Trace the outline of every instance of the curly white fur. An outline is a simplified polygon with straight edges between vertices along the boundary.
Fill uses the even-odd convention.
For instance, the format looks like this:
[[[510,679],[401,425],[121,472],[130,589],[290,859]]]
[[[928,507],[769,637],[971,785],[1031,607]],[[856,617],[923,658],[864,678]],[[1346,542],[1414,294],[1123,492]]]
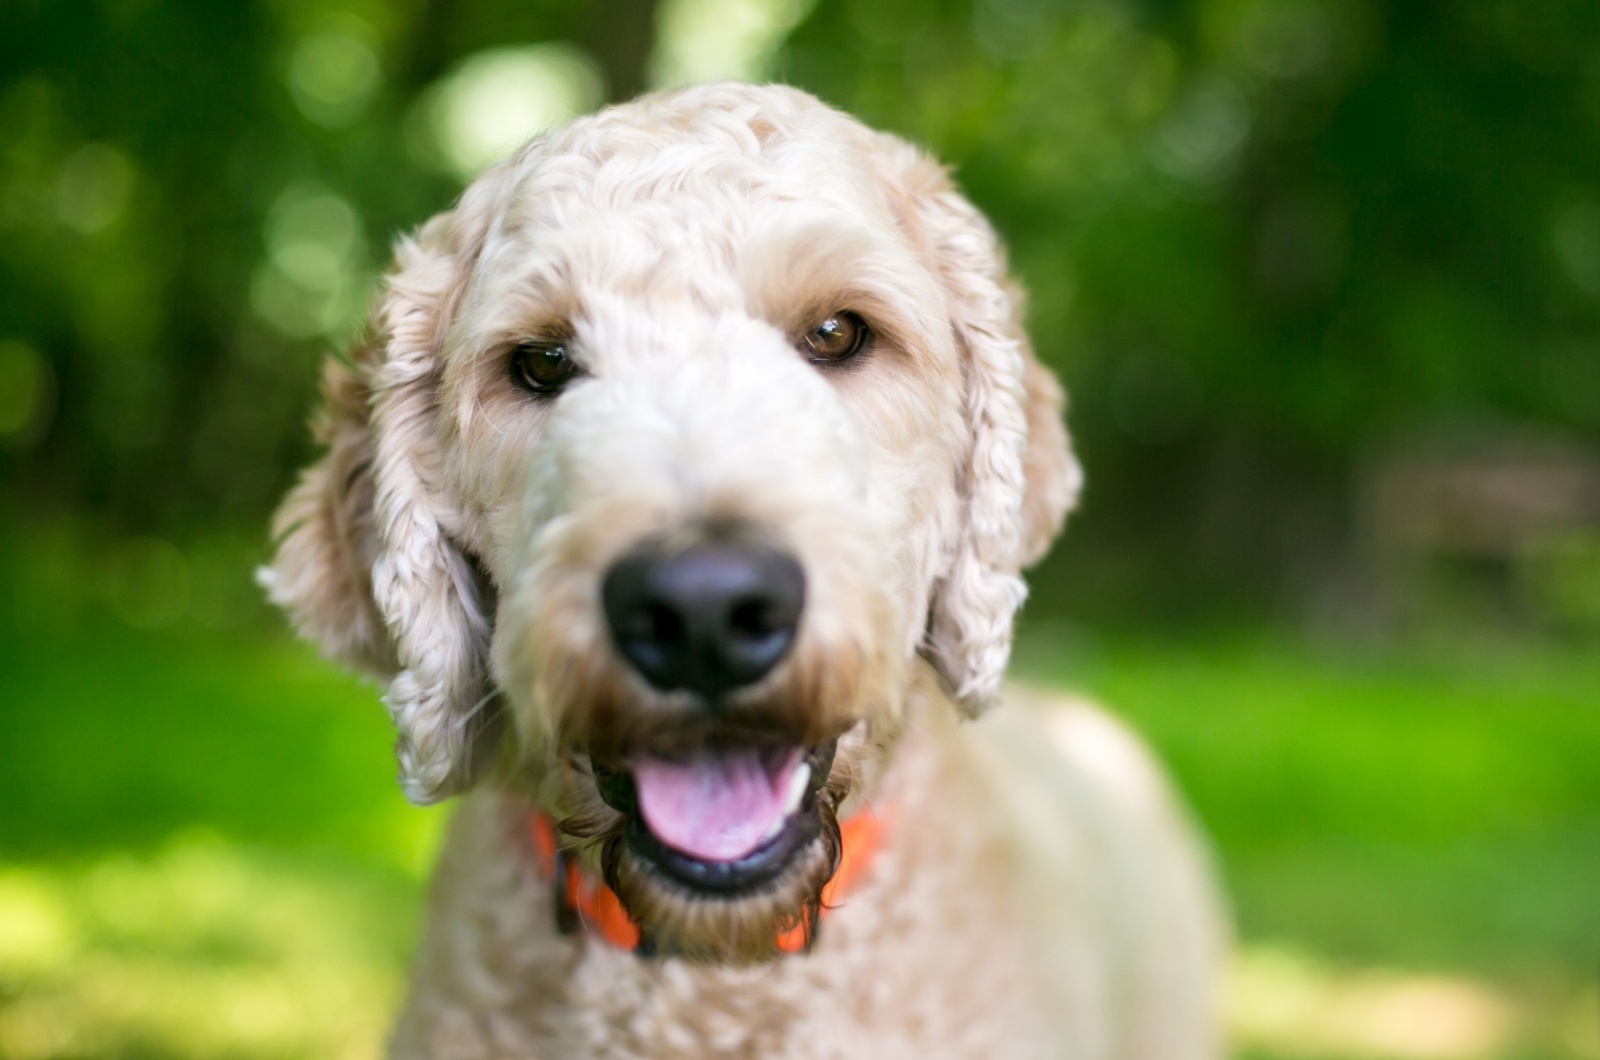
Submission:
[[[938,714],[946,702],[973,716],[998,699],[1027,565],[1045,552],[1082,482],[1061,423],[1062,391],[1030,351],[995,233],[930,158],[789,88],[719,85],[642,98],[531,142],[400,247],[368,341],[329,367],[319,436],[329,447],[279,512],[279,552],[262,580],[303,632],[337,656],[387,679],[405,793],[422,803],[480,785],[458,823],[396,1055],[412,1057],[969,1055],[1184,1058],[1213,1056],[1207,998],[1217,935],[1203,868],[1156,775],[1136,753],[1122,754],[1110,780],[1073,756],[1108,746],[1103,720],[958,740]],[[568,836],[574,854],[599,869],[599,836],[615,824],[579,761],[588,748],[672,706],[621,661],[604,631],[597,586],[613,560],[639,541],[733,522],[756,528],[794,553],[807,574],[807,604],[793,651],[740,701],[810,734],[846,732],[830,783],[846,812],[866,799],[894,799],[901,824],[870,887],[808,953],[761,972],[639,959],[556,934],[516,823],[531,804],[591,829]],[[705,950],[748,959],[821,883],[813,870],[758,898],[707,904],[635,885],[633,913]],[[562,334],[585,372],[556,399],[534,399],[511,383],[508,353],[522,338]],[[796,351],[796,338],[841,309],[866,318],[876,337],[868,355],[844,368],[818,370]],[[900,961],[926,985],[880,966]]]

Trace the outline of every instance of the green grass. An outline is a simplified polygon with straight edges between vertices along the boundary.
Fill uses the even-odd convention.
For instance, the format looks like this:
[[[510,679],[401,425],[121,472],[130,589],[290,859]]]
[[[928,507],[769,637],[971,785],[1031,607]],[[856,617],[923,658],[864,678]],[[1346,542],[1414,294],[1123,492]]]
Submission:
[[[394,787],[390,732],[375,689],[340,674],[259,614],[229,632],[180,615],[159,631],[132,629],[102,598],[92,566],[41,546],[12,550],[0,593],[0,1060],[189,1057],[374,1057],[398,993],[441,812],[408,808]],[[1575,645],[1337,653],[1266,633],[1189,639],[1092,636],[1038,624],[1019,643],[1019,675],[1092,692],[1143,731],[1168,762],[1214,842],[1244,945],[1234,979],[1233,1021],[1252,1060],[1294,1057],[1600,1057],[1600,1004],[1594,978],[1600,952],[1600,655]]]
[[[1600,1056],[1600,1001],[1593,994],[1600,963],[1600,653],[1577,645],[1520,644],[1432,645],[1364,653],[1310,647],[1285,637],[1260,634],[1206,637],[1182,642],[1127,637],[1098,639],[1045,625],[1024,633],[1015,668],[1025,677],[1089,692],[1140,728],[1167,761],[1214,843],[1243,942],[1263,952],[1286,949],[1333,973],[1377,968],[1396,973],[1455,976],[1499,990],[1518,1010],[1500,1056]]]
[[[164,1058],[376,1057],[399,993],[424,877],[444,811],[408,807],[393,782],[392,735],[375,689],[341,673],[283,634],[278,622],[247,607],[233,617],[239,628],[219,630],[169,608],[164,629],[135,629],[119,617],[117,556],[48,538],[0,554],[0,679],[0,1059],[89,1060]],[[225,575],[243,585],[249,567],[235,563]]]
[[[1043,647],[1064,638],[1034,630],[1019,650],[1018,670],[1026,676],[1087,689],[1139,727],[1164,755],[1221,850],[1246,936],[1291,936],[1343,960],[1384,960],[1487,970],[1561,962],[1581,964],[1600,954],[1600,653],[1532,646],[1493,654],[1386,653],[1369,657],[1320,653],[1284,640],[1257,636],[1188,643],[1109,640],[1093,651],[1047,661]]]

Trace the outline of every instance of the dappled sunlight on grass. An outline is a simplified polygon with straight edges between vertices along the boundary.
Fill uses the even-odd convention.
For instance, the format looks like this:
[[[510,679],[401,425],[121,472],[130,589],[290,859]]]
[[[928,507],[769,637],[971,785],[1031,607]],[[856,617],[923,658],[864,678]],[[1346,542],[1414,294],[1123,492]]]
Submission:
[[[1527,1057],[1600,1058],[1600,998],[1594,984],[1510,984],[1448,972],[1403,970],[1389,966],[1343,966],[1305,949],[1288,944],[1246,943],[1235,954],[1228,981],[1227,1012],[1230,1037],[1243,1057],[1318,1060],[1496,1060]]]
[[[417,921],[417,899],[449,810],[407,806],[395,786],[391,730],[374,687],[348,677],[287,636],[276,622],[217,629],[190,617],[156,630],[132,621],[99,591],[98,550],[63,539],[34,542],[0,566],[0,708],[0,920],[0,1060],[378,1058],[398,1000]],[[236,562],[225,578],[248,586],[249,563]]]
[[[1512,1040],[1519,1016],[1515,1004],[1491,986],[1468,979],[1434,974],[1420,975],[1381,969],[1338,970],[1304,952],[1279,947],[1255,946],[1242,949],[1235,959],[1229,984],[1229,1021],[1235,1042],[1246,1048],[1263,1048],[1282,1056],[1394,1058],[1398,1060],[1469,1060],[1500,1055]]]
[[[0,832],[0,1060],[245,1060],[377,1057],[399,1000],[424,884],[448,810],[408,807],[394,785],[393,734],[374,687],[347,677],[270,622],[215,629],[188,617],[160,630],[141,628],[97,595],[93,561],[33,544],[0,562]],[[1569,645],[1337,654],[1270,633],[1157,640],[1035,625],[1018,644],[1019,677],[1092,692],[1143,732],[1172,770],[1213,841],[1242,938],[1228,1009],[1241,1060],[1600,1060],[1600,1005],[1593,958],[1600,949],[1600,701],[1600,653]]]
[[[415,889],[386,878],[249,851],[208,835],[196,834],[143,858],[113,855],[79,867],[24,865],[0,868],[0,1056],[8,1060],[63,1060],[78,1057],[321,1057],[354,1060],[377,1057],[401,987],[405,951],[414,929]]]
[[[80,865],[19,864],[0,868],[0,1059],[67,1060],[119,1057],[364,1060],[378,1057],[400,996],[419,888],[384,874],[241,847],[205,832],[177,839],[150,856],[111,855]],[[1292,944],[1245,943],[1235,957],[1228,984],[1228,1024],[1240,1056],[1267,1060],[1491,1060],[1516,1057],[1600,1058],[1594,990],[1539,994],[1460,974],[1341,964]]]

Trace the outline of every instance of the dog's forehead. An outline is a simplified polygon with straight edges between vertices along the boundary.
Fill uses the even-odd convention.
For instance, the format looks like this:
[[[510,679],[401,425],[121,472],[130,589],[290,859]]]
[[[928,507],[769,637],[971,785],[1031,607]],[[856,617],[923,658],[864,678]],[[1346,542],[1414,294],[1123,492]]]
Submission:
[[[723,98],[693,93],[616,108],[579,120],[531,145],[518,159],[513,194],[505,216],[506,227],[549,220],[577,210],[617,210],[640,204],[671,202],[713,204],[717,202],[808,203],[816,207],[870,212],[883,207],[869,172],[869,132],[853,120],[810,99],[792,106],[772,105],[790,97],[753,91],[766,106],[734,107]]]
[[[755,135],[748,124],[722,116],[723,121],[648,126],[642,123],[597,120],[579,124],[531,147],[517,162],[482,254],[491,283],[542,289],[569,298],[585,288],[606,287],[638,293],[651,288],[704,301],[730,301],[742,297],[737,273],[755,254],[788,244],[809,248],[811,253],[910,252],[881,181],[875,178],[860,142],[847,125],[830,122]]]

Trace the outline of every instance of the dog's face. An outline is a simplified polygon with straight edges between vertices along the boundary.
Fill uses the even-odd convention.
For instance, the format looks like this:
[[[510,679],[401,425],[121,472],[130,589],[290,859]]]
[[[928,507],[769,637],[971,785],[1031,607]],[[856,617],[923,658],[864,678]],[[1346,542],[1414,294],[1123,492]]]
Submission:
[[[927,159],[790,89],[713,86],[618,107],[539,140],[474,184],[458,206],[403,244],[368,346],[329,370],[323,436],[331,449],[285,503],[270,589],[311,637],[389,679],[406,791],[421,802],[449,795],[482,773],[526,792],[583,844],[642,928],[667,949],[702,958],[757,958],[814,903],[838,856],[835,811],[893,741],[917,653],[925,653],[964,709],[977,711],[996,693],[1022,591],[1018,571],[1049,544],[1079,481],[1060,426],[1059,391],[1027,351],[991,232]]]

